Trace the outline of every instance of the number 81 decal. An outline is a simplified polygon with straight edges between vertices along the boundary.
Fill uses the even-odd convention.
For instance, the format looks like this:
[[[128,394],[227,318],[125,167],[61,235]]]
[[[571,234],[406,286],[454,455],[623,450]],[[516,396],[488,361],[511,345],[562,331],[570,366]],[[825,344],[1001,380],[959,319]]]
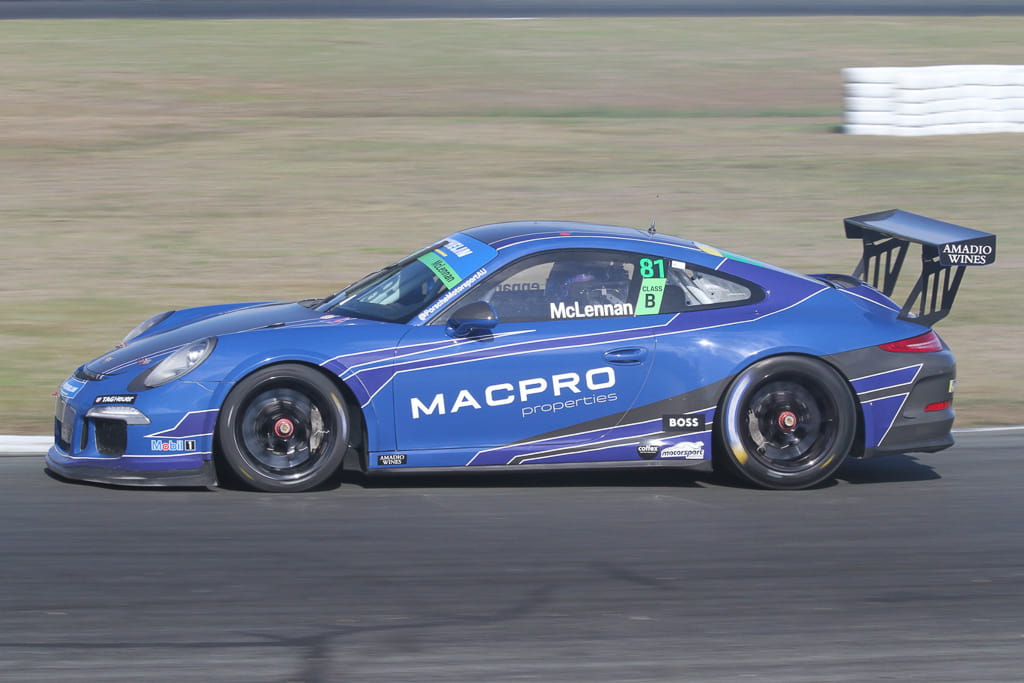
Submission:
[[[647,315],[659,313],[666,282],[664,264],[664,259],[641,258],[639,263],[642,280],[636,308],[636,315]]]

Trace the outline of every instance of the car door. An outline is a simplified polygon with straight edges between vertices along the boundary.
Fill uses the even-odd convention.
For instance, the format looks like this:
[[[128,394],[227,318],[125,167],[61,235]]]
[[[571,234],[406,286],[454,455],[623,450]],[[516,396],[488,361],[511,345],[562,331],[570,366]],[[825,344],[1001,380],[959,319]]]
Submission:
[[[641,284],[636,255],[626,252],[575,249],[546,252],[525,258],[490,276],[427,325],[412,326],[397,348],[394,371],[395,430],[398,450],[409,453],[411,465],[417,451],[430,456],[418,459],[420,465],[486,464],[516,464],[528,462],[579,462],[620,459],[616,451],[579,448],[599,441],[607,431],[624,420],[645,384],[656,353],[653,330],[636,311]],[[465,302],[486,301],[496,311],[498,323],[486,333],[457,338],[446,324]]]

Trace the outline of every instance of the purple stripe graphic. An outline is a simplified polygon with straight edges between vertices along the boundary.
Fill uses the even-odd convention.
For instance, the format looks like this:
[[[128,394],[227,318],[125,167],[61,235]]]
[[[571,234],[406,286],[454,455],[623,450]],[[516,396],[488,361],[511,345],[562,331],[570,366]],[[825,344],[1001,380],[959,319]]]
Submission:
[[[915,378],[922,365],[915,365],[852,380],[851,384],[857,393],[860,394],[887,388],[895,387],[911,383]]]
[[[175,427],[159,432],[148,434],[146,438],[179,438],[208,435],[213,433],[217,419],[218,409],[212,409],[201,411],[193,411],[186,414]]]

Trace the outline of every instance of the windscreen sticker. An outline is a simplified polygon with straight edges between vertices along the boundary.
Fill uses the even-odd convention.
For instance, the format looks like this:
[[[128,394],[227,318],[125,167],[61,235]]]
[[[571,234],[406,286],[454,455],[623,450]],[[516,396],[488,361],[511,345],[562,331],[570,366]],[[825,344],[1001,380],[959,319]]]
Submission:
[[[448,290],[461,282],[461,278],[444,259],[442,250],[438,249],[419,257],[418,260],[428,267],[441,281]]]
[[[641,258],[639,262],[640,272],[642,279],[637,304],[635,308],[635,315],[647,315],[659,313],[666,282],[664,259]]]
[[[439,246],[418,258],[425,265],[438,277],[449,291],[494,258],[496,252],[491,246],[465,235],[460,235],[456,238],[452,237],[447,239]]]

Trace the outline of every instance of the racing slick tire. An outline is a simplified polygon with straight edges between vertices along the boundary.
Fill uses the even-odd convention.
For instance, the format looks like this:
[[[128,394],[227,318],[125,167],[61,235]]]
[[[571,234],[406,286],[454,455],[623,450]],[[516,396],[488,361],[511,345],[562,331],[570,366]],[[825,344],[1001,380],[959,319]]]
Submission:
[[[853,447],[857,431],[856,402],[844,378],[832,367],[813,358],[802,356],[779,356],[757,362],[740,373],[731,384],[721,405],[716,427],[720,457],[730,471],[750,483],[768,489],[804,489],[825,480],[837,470]]]
[[[298,364],[280,364],[266,367],[244,378],[230,392],[219,414],[216,433],[223,462],[243,484],[267,492],[296,492],[308,490],[322,483],[339,469],[349,444],[350,421],[345,399],[337,386],[328,378],[313,368]]]

